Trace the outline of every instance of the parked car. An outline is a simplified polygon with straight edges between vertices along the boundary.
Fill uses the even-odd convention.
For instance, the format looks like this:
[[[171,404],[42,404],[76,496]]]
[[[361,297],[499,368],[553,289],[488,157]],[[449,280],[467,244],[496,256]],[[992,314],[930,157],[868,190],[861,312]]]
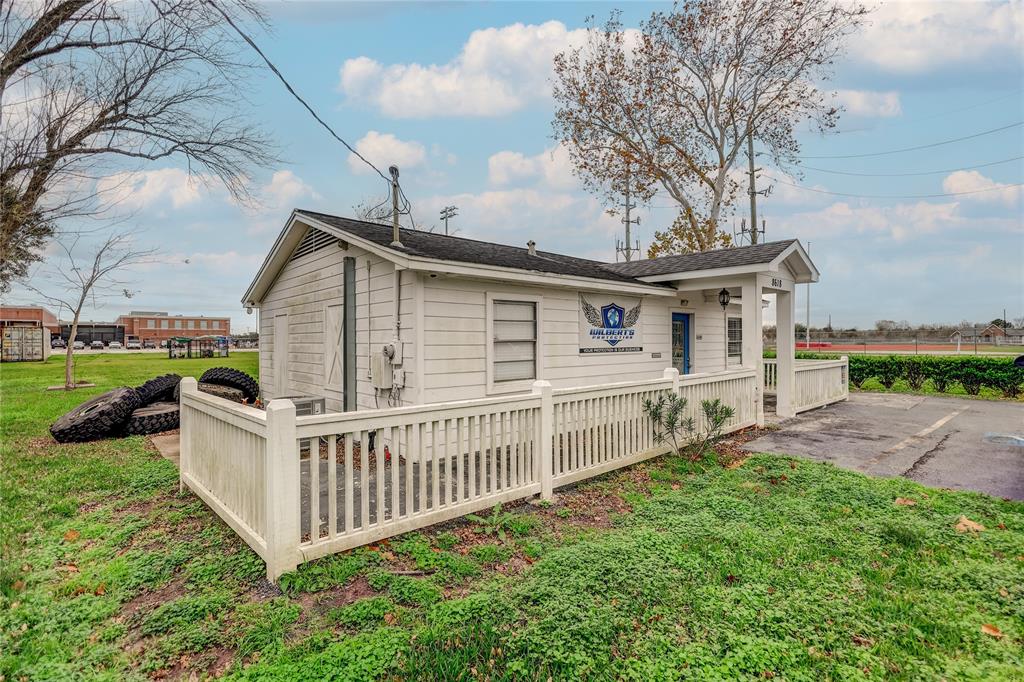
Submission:
[[[120,342],[116,341],[111,341],[108,346],[109,349],[121,349],[124,347],[123,346]]]
[[[156,345],[154,341],[150,340],[145,340],[141,346],[145,349],[155,349]]]
[[[142,348],[142,343],[137,339],[131,339],[125,342],[125,348],[129,349],[129,350],[133,349],[137,350]]]
[[[73,344],[73,350],[81,350],[85,349],[85,345],[83,341],[80,340],[76,340]]]
[[[66,348],[67,345],[64,339],[60,337],[56,337],[51,340],[51,348],[55,349],[60,348]]]
[[[103,350],[105,346],[103,342],[99,340],[95,340],[90,343],[90,348],[96,350]]]

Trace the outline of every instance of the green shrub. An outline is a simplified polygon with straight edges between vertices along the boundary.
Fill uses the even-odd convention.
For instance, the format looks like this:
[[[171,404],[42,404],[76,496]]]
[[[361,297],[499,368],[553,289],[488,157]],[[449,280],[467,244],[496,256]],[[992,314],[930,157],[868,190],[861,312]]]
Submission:
[[[874,363],[870,362],[873,358],[866,356],[853,356],[848,359],[849,365],[849,380],[852,385],[859,389],[866,380],[872,378],[875,366]]]
[[[906,367],[907,367],[904,356],[891,355],[880,358],[875,376],[879,381],[887,390],[891,389],[897,380],[901,378],[905,378]]]
[[[927,375],[925,358],[918,356],[912,356],[905,358],[904,365],[905,366],[904,377],[912,390],[919,391],[923,386],[925,381],[928,377]]]

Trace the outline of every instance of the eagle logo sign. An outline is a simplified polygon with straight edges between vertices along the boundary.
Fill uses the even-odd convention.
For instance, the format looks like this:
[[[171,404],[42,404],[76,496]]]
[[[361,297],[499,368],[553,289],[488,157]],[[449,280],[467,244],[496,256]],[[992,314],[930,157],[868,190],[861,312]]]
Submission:
[[[603,306],[599,310],[580,294],[580,304],[585,317],[592,327],[591,334],[593,338],[603,340],[613,347],[622,341],[633,337],[633,328],[639,320],[642,305],[642,301],[627,312],[622,306],[613,303]]]

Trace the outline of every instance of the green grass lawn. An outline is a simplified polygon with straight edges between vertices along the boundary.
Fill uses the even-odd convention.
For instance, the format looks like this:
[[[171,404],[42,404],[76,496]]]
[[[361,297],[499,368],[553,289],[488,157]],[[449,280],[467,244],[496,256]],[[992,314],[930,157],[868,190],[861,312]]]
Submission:
[[[1024,660],[1024,505],[980,495],[930,489],[902,479],[879,480],[798,459],[760,454],[732,468],[668,457],[607,476],[565,493],[551,506],[520,505],[499,517],[508,540],[475,531],[491,525],[458,521],[308,564],[282,579],[283,594],[265,582],[263,563],[191,494],[178,494],[176,469],[138,438],[58,446],[45,433],[51,419],[93,393],[169,371],[195,376],[216,362],[256,373],[256,354],[239,352],[226,361],[172,361],[149,354],[83,357],[78,377],[95,381],[98,388],[67,394],[41,390],[61,379],[60,363],[4,365],[0,379],[0,427],[2,431],[3,571],[0,586],[0,680],[187,678],[220,675],[244,679],[602,680],[745,679],[1022,679]],[[956,530],[961,515],[985,529]]]

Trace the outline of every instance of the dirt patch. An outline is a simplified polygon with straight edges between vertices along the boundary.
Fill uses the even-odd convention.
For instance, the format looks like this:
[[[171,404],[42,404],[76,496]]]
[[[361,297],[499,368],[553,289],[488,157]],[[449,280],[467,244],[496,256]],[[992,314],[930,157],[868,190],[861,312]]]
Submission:
[[[123,604],[119,613],[115,618],[115,622],[129,622],[140,620],[140,616],[151,611],[161,605],[168,602],[173,601],[187,594],[184,577],[178,575],[165,585],[155,590],[143,592]]]
[[[378,594],[370,585],[365,575],[357,575],[342,586],[334,587],[321,591],[298,594],[294,599],[300,606],[302,610],[301,622],[307,620],[311,614],[322,614],[332,609],[352,603],[366,597]]]

